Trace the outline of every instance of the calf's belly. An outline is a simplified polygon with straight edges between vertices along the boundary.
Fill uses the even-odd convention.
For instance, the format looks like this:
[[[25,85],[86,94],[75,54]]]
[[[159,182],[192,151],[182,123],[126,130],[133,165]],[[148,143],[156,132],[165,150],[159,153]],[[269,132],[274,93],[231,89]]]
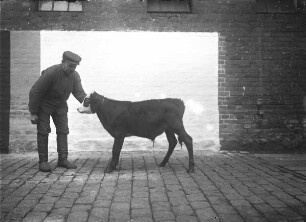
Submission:
[[[141,128],[130,128],[127,133],[128,136],[136,136],[146,138],[153,140],[158,136],[165,132],[165,128],[161,127],[157,127],[147,126],[149,127]]]

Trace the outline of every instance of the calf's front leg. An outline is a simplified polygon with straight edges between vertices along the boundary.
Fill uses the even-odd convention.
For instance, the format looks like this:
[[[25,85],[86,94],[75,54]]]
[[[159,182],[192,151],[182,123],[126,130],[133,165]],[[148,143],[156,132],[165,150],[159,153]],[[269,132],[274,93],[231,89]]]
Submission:
[[[165,134],[166,132],[167,139],[169,143],[169,147],[166,155],[163,160],[159,165],[160,167],[164,167],[167,163],[177,144],[177,140],[174,133],[170,131],[166,131]]]
[[[112,157],[110,162],[107,167],[105,171],[107,173],[109,173],[116,169],[117,164],[118,165],[120,153],[123,145],[124,139],[124,137],[116,137],[114,140],[114,142],[112,150]]]

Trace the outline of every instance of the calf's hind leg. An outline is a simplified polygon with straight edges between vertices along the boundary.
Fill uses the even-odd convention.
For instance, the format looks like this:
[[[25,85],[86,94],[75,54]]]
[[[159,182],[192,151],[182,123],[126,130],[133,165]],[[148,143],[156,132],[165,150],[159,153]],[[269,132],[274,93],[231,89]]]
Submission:
[[[167,163],[170,157],[173,152],[174,149],[177,144],[177,140],[175,135],[174,133],[170,131],[166,131],[166,136],[169,143],[169,147],[166,155],[163,160],[159,165],[160,167],[164,167]]]
[[[187,134],[187,133],[183,127],[179,132],[178,135],[179,141],[183,141],[186,146],[188,151],[189,159],[189,169],[186,171],[189,173],[193,173],[194,171],[194,166],[193,149],[193,140],[191,136]]]

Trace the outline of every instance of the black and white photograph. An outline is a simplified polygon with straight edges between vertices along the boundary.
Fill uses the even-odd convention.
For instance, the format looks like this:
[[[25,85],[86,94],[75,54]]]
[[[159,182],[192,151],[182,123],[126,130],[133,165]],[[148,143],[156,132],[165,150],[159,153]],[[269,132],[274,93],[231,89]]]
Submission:
[[[0,0],[0,222],[16,222],[306,222],[306,0]]]

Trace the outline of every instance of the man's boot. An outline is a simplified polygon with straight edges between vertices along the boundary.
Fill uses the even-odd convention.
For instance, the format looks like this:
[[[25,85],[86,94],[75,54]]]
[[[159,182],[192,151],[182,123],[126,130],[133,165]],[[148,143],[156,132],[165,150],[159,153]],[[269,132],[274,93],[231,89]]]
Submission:
[[[43,172],[51,172],[51,168],[48,162],[48,134],[45,134],[37,133],[37,142],[39,158],[39,170]]]
[[[58,133],[57,136],[57,144],[58,158],[58,162],[57,166],[59,167],[63,167],[69,169],[76,169],[77,167],[75,164],[71,163],[67,160],[68,154],[68,149],[67,134],[62,133]]]

